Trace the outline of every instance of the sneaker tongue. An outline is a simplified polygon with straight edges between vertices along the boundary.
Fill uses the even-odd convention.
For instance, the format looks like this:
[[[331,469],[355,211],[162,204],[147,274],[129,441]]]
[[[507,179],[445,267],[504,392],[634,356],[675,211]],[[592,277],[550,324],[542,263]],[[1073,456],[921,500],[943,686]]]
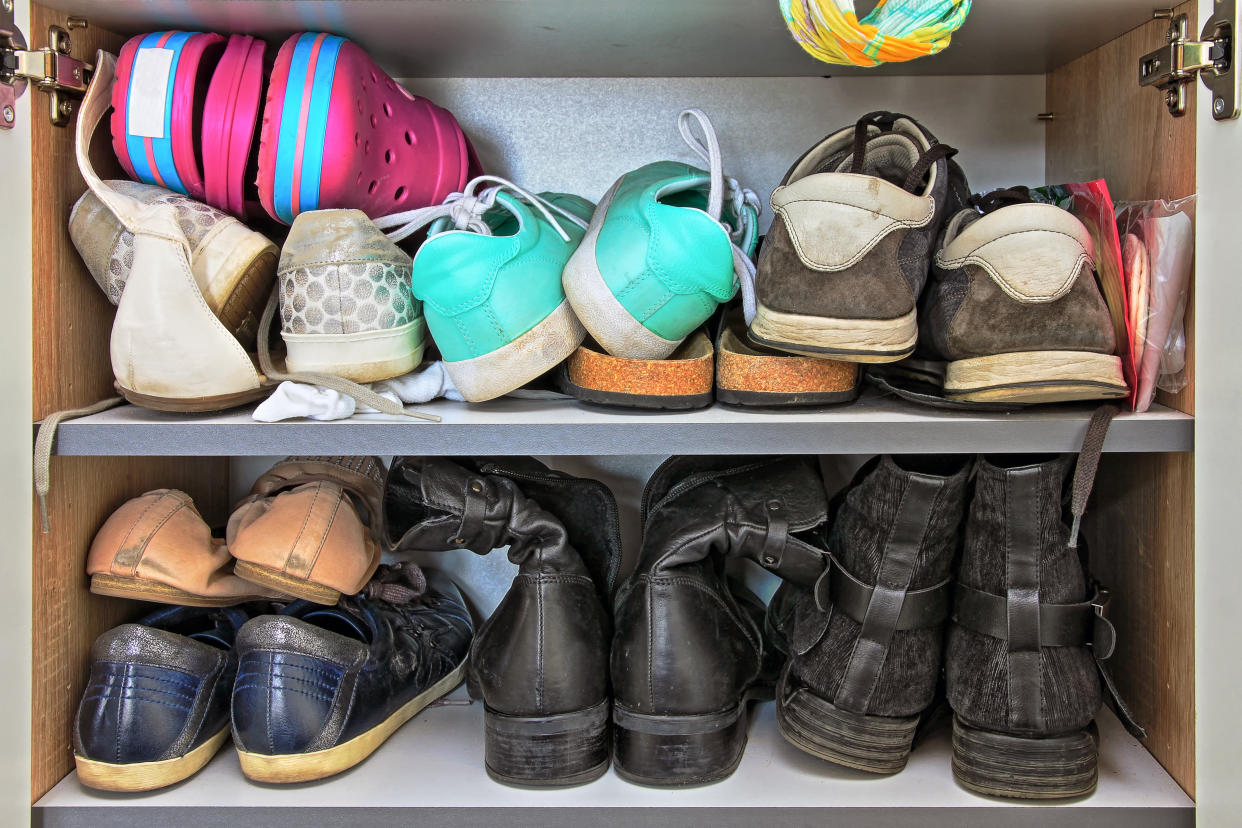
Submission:
[[[899,187],[903,186],[908,173],[917,164],[921,151],[912,139],[902,134],[889,132],[877,135],[871,138],[866,145],[862,174],[881,178]],[[852,172],[853,152],[848,149],[828,159],[820,171],[825,172]]]

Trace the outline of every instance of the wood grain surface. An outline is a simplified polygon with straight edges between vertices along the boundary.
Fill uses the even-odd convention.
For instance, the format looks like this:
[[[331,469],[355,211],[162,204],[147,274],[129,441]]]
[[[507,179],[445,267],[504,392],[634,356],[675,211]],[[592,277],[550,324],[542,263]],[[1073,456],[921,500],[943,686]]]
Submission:
[[[1117,652],[1108,663],[1125,697],[1149,732],[1146,746],[1191,797],[1194,793],[1194,487],[1192,454],[1107,454],[1101,464],[1087,524],[1095,575],[1113,590],[1113,618],[1118,630]],[[1166,110],[1161,92],[1137,86],[1138,58],[1163,43],[1168,22],[1158,19],[1048,74],[1046,107],[1056,115],[1047,131],[1047,179],[1050,184],[1106,178],[1114,200],[1174,199],[1195,193],[1196,175],[1194,92],[1190,92],[1191,109],[1184,118],[1173,118]],[[1193,341],[1187,359],[1190,385],[1178,394],[1160,393],[1157,401],[1193,414]],[[1175,13],[1187,13],[1197,34],[1195,2],[1179,5]],[[1188,337],[1193,338],[1193,296],[1185,319]]]
[[[89,593],[83,564],[92,538],[106,517],[127,499],[156,487],[180,488],[192,494],[207,520],[222,521],[227,507],[228,459],[219,458],[133,458],[57,457],[52,460],[49,505],[50,534],[41,534],[36,513],[33,549],[33,651],[31,795],[35,801],[72,769],[71,724],[85,683],[90,645],[101,632],[150,608],[136,602],[96,596]],[[70,242],[66,227],[71,206],[86,189],[74,161],[73,127],[52,127],[45,113],[46,97],[34,90],[32,126],[34,199],[33,238],[34,420],[56,410],[81,406],[114,394],[107,345],[114,310],[88,273]],[[113,33],[90,27],[72,30],[73,54],[92,62],[97,47],[117,51],[124,39]],[[49,24],[66,25],[67,15],[32,4],[31,47],[44,46]],[[120,174],[103,128],[94,148],[97,171],[106,178]]]

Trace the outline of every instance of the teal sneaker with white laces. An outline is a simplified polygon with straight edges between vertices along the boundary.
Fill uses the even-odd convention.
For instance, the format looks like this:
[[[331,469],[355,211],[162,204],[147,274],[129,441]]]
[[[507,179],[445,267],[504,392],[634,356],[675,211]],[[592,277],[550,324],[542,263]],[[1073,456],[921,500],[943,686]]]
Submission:
[[[467,401],[478,402],[501,396],[533,380],[570,356],[586,333],[566,298],[561,282],[562,268],[582,239],[594,205],[578,196],[555,194],[534,195],[502,179],[484,175],[468,183],[463,192],[451,195],[443,204],[377,219],[376,225],[395,229],[387,235],[396,242],[429,225],[428,237],[414,256],[411,274],[413,295],[422,301],[428,330],[440,351],[450,378]]]
[[[708,170],[673,161],[656,162],[621,176],[596,207],[585,237],[565,268],[563,282],[568,299],[588,332],[614,357],[654,360],[666,358],[723,303],[735,296],[739,282],[754,272],[753,256],[760,204],[756,194],[723,175],[719,146],[709,118],[698,109],[682,111],[678,123],[683,139],[708,163]],[[706,147],[691,134],[690,122],[697,121],[706,139]]]

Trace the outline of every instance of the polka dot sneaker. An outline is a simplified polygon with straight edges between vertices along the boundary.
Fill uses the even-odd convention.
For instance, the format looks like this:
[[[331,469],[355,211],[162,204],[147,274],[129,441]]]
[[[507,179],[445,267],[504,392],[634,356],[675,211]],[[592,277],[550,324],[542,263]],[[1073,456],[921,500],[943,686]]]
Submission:
[[[287,365],[289,372],[330,374],[361,383],[380,381],[408,373],[422,361],[426,331],[421,305],[410,290],[411,258],[387,238],[362,211],[350,209],[312,210],[296,216],[280,258],[277,273],[282,337],[287,348]]]

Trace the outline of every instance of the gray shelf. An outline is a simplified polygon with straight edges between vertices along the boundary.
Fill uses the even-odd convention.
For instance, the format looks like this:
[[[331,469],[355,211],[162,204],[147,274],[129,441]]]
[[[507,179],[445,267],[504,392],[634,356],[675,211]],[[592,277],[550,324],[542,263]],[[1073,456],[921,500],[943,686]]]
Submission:
[[[359,415],[343,421],[294,420],[271,424],[255,422],[247,409],[215,415],[178,415],[127,406],[61,424],[55,450],[62,455],[177,455],[223,456],[322,453],[357,454],[473,454],[611,455],[815,453],[830,454],[1024,452],[1070,452],[1079,450],[1093,406],[1046,406],[1009,414],[938,411],[889,398],[865,396],[852,405],[811,411],[748,411],[717,406],[697,412],[642,413],[592,408],[570,400],[497,400],[478,405],[440,401],[415,407],[444,417],[441,423],[379,415]],[[1191,416],[1155,405],[1147,414],[1122,414],[1112,424],[1104,450],[1115,452],[1177,452],[1193,450],[1194,422]]]
[[[698,76],[947,75],[1042,74],[1151,19],[1153,0],[1042,0],[1038,2],[978,2],[946,51],[920,60],[870,69],[845,68],[822,64],[802,52],[787,31],[776,0],[651,0],[482,2],[478,0],[357,0],[329,3],[312,0],[248,0],[154,3],[149,0],[47,0],[47,5],[89,18],[91,24],[127,34],[168,28],[245,32],[273,40],[304,29],[325,29],[352,37],[365,45],[387,69],[406,77],[691,77]]]
[[[317,783],[283,787],[256,785],[242,778],[235,752],[228,745],[199,775],[173,788],[142,795],[103,794],[85,789],[72,773],[35,805],[36,823],[45,828],[126,828],[243,825],[302,828],[308,825],[359,828],[394,825],[539,827],[605,825],[621,828],[658,825],[765,826],[849,825],[858,828],[904,826],[967,828],[971,826],[1053,826],[1139,828],[1194,825],[1193,804],[1143,747],[1126,733],[1107,710],[1100,716],[1101,750],[1099,787],[1093,795],[1057,807],[984,799],[956,785],[951,774],[949,729],[945,721],[915,751],[906,770],[886,779],[831,766],[788,745],[778,734],[771,703],[763,703],[751,723],[750,742],[737,773],[717,785],[680,790],[650,789],[627,784],[611,771],[588,786],[559,790],[514,789],[489,780],[482,765],[482,705],[434,707],[410,722],[363,764],[340,776]]]

